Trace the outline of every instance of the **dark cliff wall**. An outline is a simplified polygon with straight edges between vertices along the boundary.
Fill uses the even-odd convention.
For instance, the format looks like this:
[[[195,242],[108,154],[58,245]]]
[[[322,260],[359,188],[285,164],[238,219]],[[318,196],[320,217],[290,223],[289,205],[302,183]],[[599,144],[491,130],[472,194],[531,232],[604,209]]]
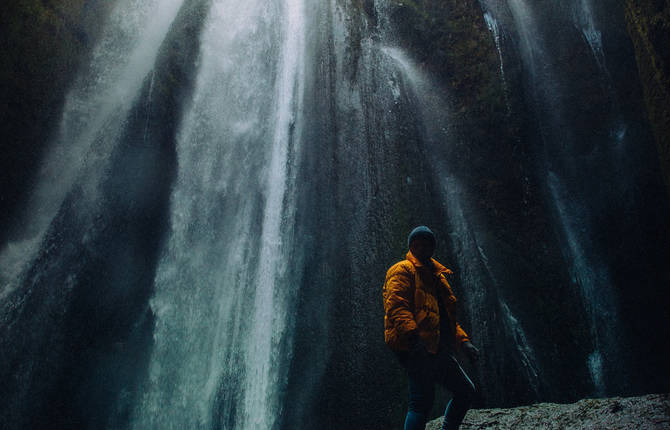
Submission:
[[[500,127],[501,120],[506,117],[504,90],[499,73],[499,62],[495,44],[484,20],[482,11],[477,0],[457,1],[435,1],[431,0],[405,1],[391,0],[391,19],[398,29],[398,42],[411,50],[416,60],[442,81],[453,102],[454,122],[476,133],[475,139],[479,138],[499,136],[492,128]]]
[[[435,179],[422,162],[429,157],[410,101],[393,103],[384,72],[376,68],[381,54],[362,53],[361,38],[379,22],[372,0],[340,1],[349,27],[343,77],[332,59],[337,44],[328,33],[311,34],[305,133],[311,148],[301,160],[299,207],[316,209],[298,216],[298,232],[308,257],[296,315],[296,340],[282,428],[388,428],[402,420],[406,398],[404,374],[382,341],[381,285],[387,266],[403,258],[407,231],[416,224],[430,224],[441,238],[437,258],[457,271],[456,294],[466,301],[469,286],[454,262],[460,259],[448,234],[453,230],[442,207],[435,202]],[[104,184],[105,200],[100,212],[102,229],[93,229],[86,245],[65,207],[48,238],[46,249],[25,282],[31,284],[3,308],[3,322],[12,320],[11,330],[2,333],[0,374],[7,383],[0,392],[13,399],[0,407],[0,416],[15,424],[32,415],[32,424],[55,423],[54,427],[125,425],[133,405],[136,382],[144,377],[154,321],[147,304],[151,292],[154,267],[166,227],[169,193],[175,165],[174,141],[179,119],[187,105],[196,71],[198,37],[208,2],[197,0],[185,7],[160,51],[151,87],[148,78],[129,118],[123,146],[114,154],[112,175]],[[472,333],[484,354],[477,381],[482,389],[477,404],[512,405],[536,400],[574,400],[593,390],[586,366],[591,339],[584,304],[568,274],[538,173],[538,151],[533,145],[538,130],[513,32],[502,40],[507,88],[503,84],[496,46],[476,0],[412,1],[391,1],[391,19],[401,44],[444,92],[453,115],[449,155],[463,186],[464,203],[481,217],[473,224],[508,304],[522,323],[543,367],[541,392],[531,391],[511,335],[505,331],[497,296],[493,293],[482,316],[464,315],[466,330],[486,319],[488,331]],[[111,3],[94,1],[61,4],[25,0],[6,7],[1,18],[9,54],[1,61],[7,103],[2,106],[3,147],[2,214],[11,214],[26,189],[48,136],[55,126],[66,90],[97,36],[97,28]],[[615,202],[597,227],[614,272],[625,328],[622,338],[638,339],[629,391],[667,390],[667,344],[668,330],[664,315],[669,293],[657,291],[667,285],[667,228],[662,231],[667,204],[660,200],[652,173],[627,194],[644,210],[622,210]],[[622,65],[611,73],[628,105],[640,147],[645,146],[645,122],[640,119],[641,94],[637,80],[629,80],[630,49],[614,43],[607,55],[620,52]],[[607,98],[591,80],[597,72],[595,63],[579,64],[566,98],[589,100],[572,111],[575,122],[584,116],[596,117]],[[568,64],[589,49],[576,32],[556,36],[557,64]],[[542,22],[553,29],[570,27],[548,13]],[[583,123],[585,134],[606,134],[603,125]],[[342,108],[341,100],[360,95],[360,106]],[[663,98],[648,96],[653,109],[663,109]],[[643,168],[654,159],[635,154]],[[10,215],[0,215],[0,227],[7,225]],[[664,122],[650,113],[657,130]],[[633,221],[646,226],[641,231],[631,227]],[[619,29],[623,15],[609,25]],[[335,14],[322,5],[319,14]],[[650,89],[658,74],[650,72]],[[55,288],[75,282],[71,290]],[[580,152],[589,153],[594,145],[586,145]],[[380,107],[389,108],[389,115],[379,113]],[[630,359],[620,365],[626,373]],[[315,29],[323,16],[315,16]]]
[[[487,325],[487,332],[478,334],[486,339],[476,339],[486,351],[485,360],[474,370],[482,387],[479,401],[483,404],[510,405],[533,401],[538,395],[547,396],[561,392],[575,398],[589,386],[584,357],[586,350],[579,347],[556,350],[551,344],[569,345],[576,339],[588,339],[581,299],[573,288],[555,288],[570,283],[542,188],[534,140],[537,124],[530,111],[521,62],[511,34],[500,40],[505,58],[505,83],[500,70],[500,61],[493,36],[486,24],[479,1],[393,2],[392,21],[399,30],[399,40],[423,65],[427,72],[438,79],[450,101],[453,136],[448,156],[465,188],[463,195],[470,214],[477,214],[478,219],[469,219],[472,228],[478,230],[477,245],[486,251],[493,279],[482,280],[480,286],[459,277],[457,283],[464,301],[476,290],[484,290],[491,296],[487,314],[463,316],[467,326]],[[508,338],[503,327],[505,319],[497,301],[503,297],[520,321],[524,321],[528,340],[536,349],[539,362],[544,364],[540,393],[531,390],[523,365],[516,356],[515,339]],[[458,259],[452,248],[446,263],[453,266]],[[564,366],[568,361],[576,364]]]
[[[57,127],[64,98],[79,69],[100,35],[105,18],[114,6],[115,1],[97,0],[56,1],[52,0],[17,0],[4,4],[0,13],[0,44],[3,54],[0,59],[0,79],[2,86],[0,97],[0,149],[2,155],[0,165],[0,241],[7,239],[8,229],[12,223],[20,222],[21,216],[17,211],[39,163],[49,137]]]
[[[502,78],[495,41],[484,20],[480,1],[390,1],[389,13],[396,44],[405,48],[424,71],[435,78],[450,104],[452,121],[448,155],[464,187],[464,202],[479,219],[470,220],[496,280],[483,280],[484,285],[476,285],[461,277],[456,282],[458,294],[467,302],[470,289],[485,289],[492,297],[484,315],[463,315],[468,329],[484,320],[488,328],[480,333],[485,351],[484,361],[474,370],[482,387],[479,404],[512,405],[543,400],[576,400],[594,391],[594,382],[589,367],[589,355],[600,346],[593,336],[587,303],[580,280],[571,271],[575,256],[570,256],[547,184],[547,164],[566,145],[572,145],[576,170],[564,179],[574,195],[567,201],[579,208],[581,245],[591,257],[587,271],[606,270],[612,279],[600,287],[610,290],[621,319],[610,323],[617,328],[618,356],[603,368],[610,394],[630,394],[662,390],[667,386],[650,377],[651,369],[666,374],[660,362],[669,355],[667,347],[654,354],[648,349],[665,335],[667,329],[655,329],[647,335],[650,341],[637,345],[640,335],[653,327],[663,327],[663,308],[669,303],[668,294],[657,287],[668,283],[669,273],[662,261],[669,257],[665,243],[670,234],[661,214],[668,214],[668,202],[662,193],[658,164],[644,110],[640,80],[631,78],[636,72],[631,42],[626,33],[623,6],[615,2],[594,3],[593,12],[602,37],[604,61],[598,58],[572,15],[578,3],[562,5],[557,12],[550,1],[533,4],[538,26],[545,36],[546,62],[542,67],[552,69],[564,127],[569,129],[565,141],[553,136],[545,142],[546,134],[562,132],[543,122],[536,93],[549,90],[533,88],[511,12],[502,4],[499,11],[500,39],[506,83]],[[504,298],[525,330],[540,367],[539,388],[532,390],[515,346],[519,339],[510,338],[497,298]],[[403,208],[401,217],[380,222],[393,237],[400,238],[404,227],[422,218]],[[622,138],[627,152],[622,162],[603,154],[612,146],[613,132],[619,123],[626,124]],[[374,357],[371,349],[345,350],[349,368],[356,369],[364,357]],[[445,240],[440,258],[453,267],[461,252]],[[353,2],[367,17],[371,27],[381,20],[367,2]],[[425,188],[410,190],[418,206],[432,204]],[[424,222],[432,218],[440,234],[451,230],[439,215],[422,214]],[[373,277],[362,273],[350,281],[357,283]],[[347,387],[344,370],[336,387]],[[417,144],[410,137],[402,136],[408,146]],[[376,311],[369,307],[357,317]]]
[[[670,46],[667,41],[670,33],[670,2],[661,0],[627,0],[626,5],[626,17],[629,33],[635,47],[635,52],[640,76],[644,90],[645,101],[650,121],[655,137],[667,187],[670,191]]]

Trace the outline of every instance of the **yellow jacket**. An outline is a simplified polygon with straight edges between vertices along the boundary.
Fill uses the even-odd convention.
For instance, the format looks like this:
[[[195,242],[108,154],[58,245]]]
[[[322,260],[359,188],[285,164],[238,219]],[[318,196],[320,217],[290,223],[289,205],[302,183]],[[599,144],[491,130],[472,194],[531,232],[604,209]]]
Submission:
[[[449,319],[452,332],[449,336],[455,343],[455,348],[470,339],[456,320],[454,305],[457,301],[445,276],[452,272],[432,258],[432,268],[424,265],[408,252],[405,260],[397,263],[388,270],[383,289],[383,295],[385,314],[385,341],[390,348],[395,351],[407,351],[413,332],[417,333],[429,352],[436,354],[440,340],[440,319],[439,310],[437,295],[439,294]]]

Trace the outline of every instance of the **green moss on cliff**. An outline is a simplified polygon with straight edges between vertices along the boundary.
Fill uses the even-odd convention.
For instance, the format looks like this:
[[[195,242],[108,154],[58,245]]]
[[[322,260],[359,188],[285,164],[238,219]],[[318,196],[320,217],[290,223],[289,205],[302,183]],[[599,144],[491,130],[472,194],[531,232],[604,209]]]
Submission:
[[[453,96],[456,113],[462,116],[461,120],[486,118],[497,122],[505,112],[504,95],[498,71],[498,60],[493,39],[483,19],[481,8],[476,0],[459,1],[451,0],[444,1],[426,0],[393,0],[393,19],[398,26],[403,40],[407,41],[420,61],[447,84],[449,92]]]
[[[626,15],[628,30],[634,45],[640,77],[643,85],[645,101],[651,125],[656,139],[661,165],[665,175],[667,188],[670,192],[670,103],[670,45],[667,41],[670,33],[670,2],[654,0],[626,0]]]

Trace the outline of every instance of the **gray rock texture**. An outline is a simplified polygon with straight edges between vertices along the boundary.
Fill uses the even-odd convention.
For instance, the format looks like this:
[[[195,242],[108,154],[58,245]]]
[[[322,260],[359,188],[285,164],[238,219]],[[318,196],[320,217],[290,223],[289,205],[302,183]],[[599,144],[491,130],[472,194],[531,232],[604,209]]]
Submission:
[[[522,430],[527,429],[586,430],[653,430],[670,429],[670,394],[653,394],[638,397],[593,399],[585,399],[572,404],[543,403],[507,409],[474,409],[468,412],[461,427],[461,430],[488,429],[505,430],[509,429]],[[425,430],[439,430],[441,425],[441,417],[428,423]]]

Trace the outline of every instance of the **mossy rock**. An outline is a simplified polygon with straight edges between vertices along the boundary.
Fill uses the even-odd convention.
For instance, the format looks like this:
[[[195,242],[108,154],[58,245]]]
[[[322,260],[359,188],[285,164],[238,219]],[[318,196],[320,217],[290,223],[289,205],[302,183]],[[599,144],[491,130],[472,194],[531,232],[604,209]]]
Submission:
[[[657,144],[661,166],[664,172],[668,192],[670,192],[670,106],[668,102],[670,98],[670,45],[667,41],[670,30],[670,2],[657,0],[626,0],[626,16],[629,33],[633,42],[641,81],[643,86],[645,102],[650,122]]]

